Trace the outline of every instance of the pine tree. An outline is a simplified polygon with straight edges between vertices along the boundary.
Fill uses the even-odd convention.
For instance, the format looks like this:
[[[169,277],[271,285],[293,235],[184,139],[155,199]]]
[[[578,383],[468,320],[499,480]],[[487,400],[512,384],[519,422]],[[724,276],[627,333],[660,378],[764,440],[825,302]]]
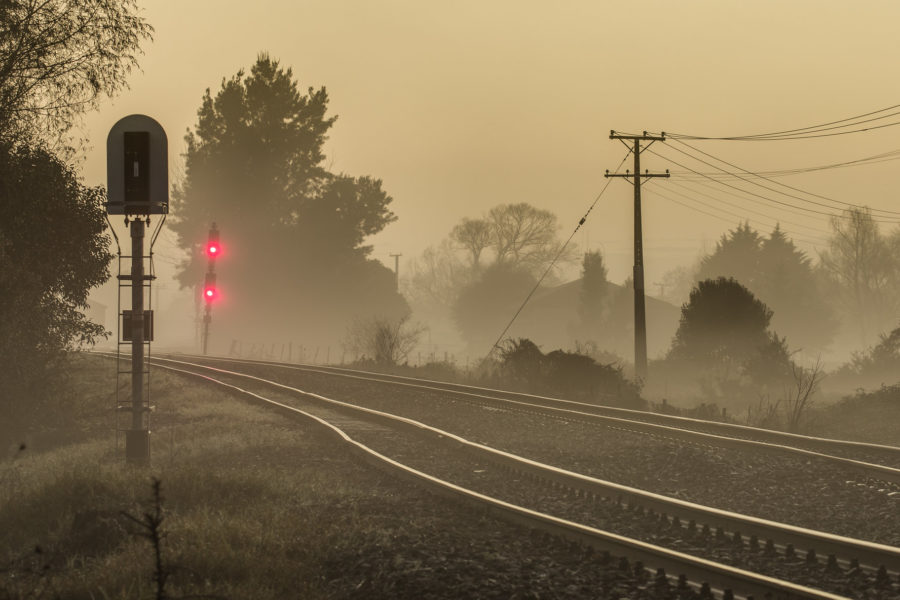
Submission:
[[[224,82],[214,96],[207,90],[198,113],[198,123],[186,137],[185,176],[173,193],[173,229],[178,235],[180,246],[192,253],[178,275],[182,286],[189,287],[200,283],[207,259],[194,249],[205,238],[210,222],[217,222],[227,253],[218,266],[220,287],[227,291],[229,316],[221,326],[234,337],[245,335],[283,339],[295,335],[323,343],[337,341],[353,318],[376,316],[394,320],[409,312],[407,304],[398,293],[393,272],[369,256],[372,250],[364,241],[397,218],[389,209],[391,200],[377,179],[330,173],[323,165],[325,137],[337,118],[327,116],[328,95],[324,87],[302,93],[291,69],[262,53],[247,75],[242,71]]]
[[[578,310],[581,319],[582,333],[589,340],[599,341],[603,333],[602,329],[609,311],[610,295],[610,284],[607,278],[608,274],[602,254],[597,251],[585,252],[582,267],[582,276]]]

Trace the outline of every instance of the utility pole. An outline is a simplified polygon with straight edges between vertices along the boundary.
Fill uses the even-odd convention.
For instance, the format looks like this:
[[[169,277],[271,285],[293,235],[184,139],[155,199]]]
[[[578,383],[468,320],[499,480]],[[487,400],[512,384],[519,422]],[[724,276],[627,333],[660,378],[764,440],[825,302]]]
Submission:
[[[399,292],[399,258],[403,254],[391,254],[389,255],[395,259],[395,282],[396,288]]]
[[[634,300],[635,368],[636,376],[643,381],[647,379],[647,351],[643,256],[641,202],[641,191],[642,179],[657,177],[669,177],[669,172],[659,173],[640,172],[640,154],[656,141],[666,141],[664,132],[659,136],[648,135],[645,130],[642,135],[617,134],[613,129],[610,133],[610,139],[618,139],[632,151],[634,158],[634,173],[611,173],[607,170],[604,177],[615,177],[630,178],[634,189],[634,255],[633,278]],[[641,141],[650,142],[641,149]],[[631,140],[634,146],[629,146],[625,140]]]

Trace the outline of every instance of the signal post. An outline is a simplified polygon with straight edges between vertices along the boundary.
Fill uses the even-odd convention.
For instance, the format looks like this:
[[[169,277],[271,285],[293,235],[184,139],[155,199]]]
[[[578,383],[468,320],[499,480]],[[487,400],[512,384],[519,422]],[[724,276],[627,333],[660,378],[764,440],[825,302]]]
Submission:
[[[126,463],[147,464],[150,459],[150,433],[144,396],[144,345],[152,337],[152,314],[144,310],[144,286],[154,276],[144,271],[144,248],[145,226],[150,224],[150,215],[162,215],[163,222],[168,211],[168,170],[167,137],[161,125],[149,116],[136,114],[122,118],[111,128],[107,140],[107,182],[108,200],[106,207],[108,215],[124,215],[126,226],[130,226],[131,248],[131,266],[130,277],[119,274],[119,280],[130,279],[132,289],[130,315],[123,313],[123,337],[130,334],[131,350],[131,427],[125,431],[125,445]]]
[[[206,356],[208,349],[208,340],[211,321],[211,314],[212,304],[218,294],[215,269],[216,259],[219,255],[221,251],[221,247],[219,243],[219,232],[217,228],[216,223],[212,223],[209,233],[206,249],[206,253],[208,258],[208,267],[205,277],[205,281],[203,291],[203,296],[205,303],[205,308],[203,320],[202,347],[202,353]]]

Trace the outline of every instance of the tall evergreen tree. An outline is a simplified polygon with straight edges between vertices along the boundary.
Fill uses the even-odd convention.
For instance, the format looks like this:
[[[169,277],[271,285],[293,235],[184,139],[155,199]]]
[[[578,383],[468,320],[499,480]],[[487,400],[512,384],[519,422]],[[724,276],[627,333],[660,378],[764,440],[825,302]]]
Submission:
[[[721,237],[714,252],[703,259],[697,276],[698,280],[713,279],[720,277],[731,277],[751,289],[755,288],[760,275],[760,251],[763,241],[759,233],[750,227],[748,223],[743,223]]]
[[[722,236],[714,252],[701,261],[698,279],[733,277],[774,310],[773,328],[785,337],[792,347],[810,351],[820,350],[829,344],[833,338],[838,325],[825,292],[822,288],[822,282],[809,258],[795,246],[778,225],[767,238],[762,236],[746,223]]]
[[[608,272],[602,254],[598,251],[585,252],[582,267],[582,276],[578,310],[582,325],[582,332],[588,339],[596,341],[601,340],[602,329],[610,308],[610,284],[607,278]]]
[[[762,241],[758,259],[759,273],[753,288],[759,298],[774,309],[772,328],[787,338],[794,347],[808,350],[823,348],[831,342],[837,328],[837,322],[815,270],[809,258],[777,226],[770,235]]]
[[[224,81],[215,97],[207,90],[198,113],[197,125],[186,137],[185,176],[173,195],[174,225],[181,246],[193,252],[178,276],[183,286],[193,286],[201,282],[206,259],[195,249],[212,221],[221,229],[225,255],[219,262],[220,286],[228,297],[227,310],[232,310],[224,326],[236,337],[253,333],[256,337],[295,335],[324,342],[338,340],[352,318],[376,315],[394,320],[409,310],[396,288],[393,272],[369,257],[372,249],[364,240],[397,218],[388,208],[391,200],[377,179],[329,173],[323,166],[325,136],[336,120],[326,115],[328,98],[325,88],[301,93],[291,71],[263,53],[246,75],[243,71]]]

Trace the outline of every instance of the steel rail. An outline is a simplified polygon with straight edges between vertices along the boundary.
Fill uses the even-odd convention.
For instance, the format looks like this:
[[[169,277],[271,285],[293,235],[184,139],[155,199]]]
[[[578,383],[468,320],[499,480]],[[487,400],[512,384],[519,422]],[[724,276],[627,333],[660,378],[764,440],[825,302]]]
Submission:
[[[448,382],[334,366],[242,359],[184,354],[183,356],[212,360],[265,365],[325,373],[381,379],[387,382],[405,382],[448,391],[469,391],[552,402],[567,406],[574,406],[614,415],[627,415],[664,422],[689,424],[728,431],[740,432],[760,437],[768,437],[774,440],[789,440],[811,444],[819,444],[826,447],[853,448],[881,451],[895,456],[900,461],[900,446],[811,436],[744,425],[623,408],[595,404],[534,394]]]
[[[900,573],[900,548],[818,531],[706,506],[591,477],[549,465],[468,440],[457,435],[412,419],[330,398],[257,376],[196,363],[156,357],[156,360],[204,369],[214,372],[255,381],[358,413],[363,413],[383,423],[394,427],[403,426],[419,432],[429,432],[445,440],[474,451],[485,453],[496,462],[509,468],[525,472],[554,484],[563,486],[582,494],[613,499],[633,507],[639,506],[658,515],[678,516],[680,520],[701,522],[712,528],[773,541],[783,548],[789,544],[799,549],[815,550],[820,561],[832,554],[845,563],[857,559],[866,569],[875,570],[883,566],[891,573]]]
[[[501,518],[618,556],[627,556],[633,561],[640,561],[651,574],[653,568],[665,570],[669,579],[674,581],[675,574],[683,575],[697,588],[706,583],[719,597],[727,597],[730,591],[738,598],[758,597],[803,598],[814,600],[846,600],[845,597],[682,553],[512,504],[438,478],[398,462],[353,439],[340,428],[313,414],[197,372],[159,364],[159,361],[182,362],[153,357],[152,361],[160,368],[197,377],[253,398],[288,415],[306,418],[322,426],[336,439],[346,444],[367,462],[392,474],[426,487],[437,494],[488,508]],[[267,381],[271,385],[294,391],[305,396],[341,405],[345,403],[273,382]],[[266,382],[254,376],[229,372],[202,365],[185,363],[191,365]],[[393,417],[399,421],[416,422],[400,417]],[[427,429],[434,429],[422,424],[418,424]],[[366,409],[370,414],[379,412]]]
[[[900,469],[887,466],[778,443],[737,437],[620,417],[599,413],[603,412],[626,413],[657,416],[713,426],[719,425],[757,432],[765,432],[779,439],[821,440],[832,444],[900,452],[900,448],[857,442],[846,442],[778,432],[743,426],[628,410],[514,392],[510,392],[394,376],[390,379],[380,374],[364,372],[336,373],[342,377],[413,387],[434,391],[446,392],[487,401],[510,404],[529,409],[607,425],[611,424],[636,432],[659,435],[721,447],[743,449],[749,448],[768,452],[797,454],[805,457],[826,460],[850,468],[867,477],[900,485]],[[196,357],[197,359],[275,366],[288,369],[332,374],[333,367],[310,367],[262,361],[253,361],[222,358]],[[523,399],[555,402],[590,410],[577,410],[544,405]],[[502,397],[482,394],[466,390],[476,390],[502,394],[513,397]]]

